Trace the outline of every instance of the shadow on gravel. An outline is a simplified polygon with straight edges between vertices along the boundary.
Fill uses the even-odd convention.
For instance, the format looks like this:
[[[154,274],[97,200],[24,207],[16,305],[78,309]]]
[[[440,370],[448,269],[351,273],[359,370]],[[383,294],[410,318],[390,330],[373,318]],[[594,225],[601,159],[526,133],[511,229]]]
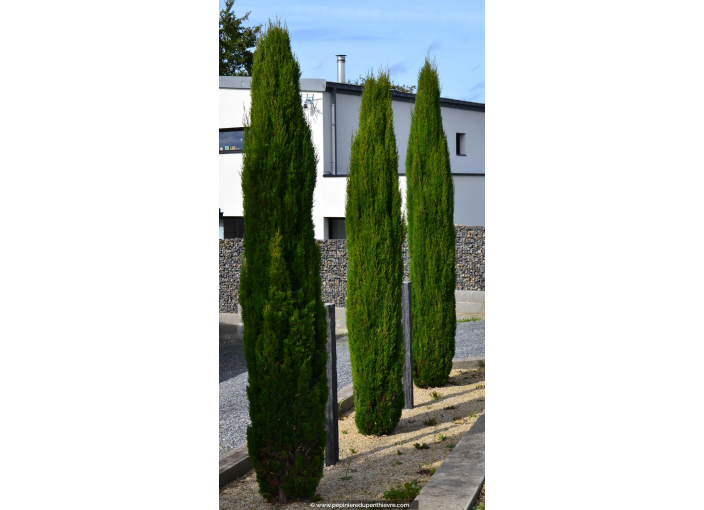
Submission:
[[[219,347],[219,383],[237,376],[247,371],[243,348],[243,343],[240,341],[235,341],[231,342],[220,342]]]

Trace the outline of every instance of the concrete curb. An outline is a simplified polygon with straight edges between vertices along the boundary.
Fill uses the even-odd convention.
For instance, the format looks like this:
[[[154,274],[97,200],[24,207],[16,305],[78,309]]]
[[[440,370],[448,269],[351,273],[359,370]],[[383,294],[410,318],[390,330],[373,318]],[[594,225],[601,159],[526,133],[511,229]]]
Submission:
[[[251,468],[251,464],[248,454],[247,444],[245,443],[222,456],[219,460],[219,487],[226,485],[235,479],[245,474]],[[346,412],[354,407],[353,390],[353,385],[348,385],[338,391],[338,403],[340,412]]]
[[[246,443],[221,456],[219,462],[219,487],[223,486],[246,473],[251,468],[251,464],[248,454]],[[342,414],[354,407],[353,390],[353,386],[350,385],[338,390],[338,400],[339,410]],[[470,369],[484,367],[484,357],[469,357],[467,358],[457,358],[453,360],[453,369]],[[472,428],[465,436],[473,431],[479,421],[479,419]],[[482,433],[482,449],[483,447],[483,431]]]
[[[481,356],[477,357],[473,357],[457,358],[453,359],[452,369],[476,369],[485,367],[485,356]]]
[[[443,462],[411,504],[410,509],[435,510],[469,510],[478,497],[485,479],[485,413],[482,413],[472,427],[462,438]]]
[[[219,459],[219,487],[226,485],[235,479],[243,475],[251,469],[251,463],[248,454],[247,444],[246,443],[227,453]]]

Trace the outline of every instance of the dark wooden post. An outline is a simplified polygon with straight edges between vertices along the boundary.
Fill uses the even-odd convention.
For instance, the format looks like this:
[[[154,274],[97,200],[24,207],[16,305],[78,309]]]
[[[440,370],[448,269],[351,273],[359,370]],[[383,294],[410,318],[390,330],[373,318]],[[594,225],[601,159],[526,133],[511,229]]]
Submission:
[[[411,282],[402,282],[402,312],[403,334],[405,357],[405,362],[403,378],[403,382],[405,401],[405,409],[414,409],[413,384],[412,361],[412,324],[411,291]]]
[[[325,461],[327,466],[335,465],[339,460],[338,406],[337,397],[338,390],[337,385],[337,369],[336,346],[335,321],[335,305],[331,303],[325,303],[328,330],[327,339],[327,350],[328,354],[327,367],[328,389],[329,387],[328,400],[326,410],[326,429],[327,433],[326,456]]]

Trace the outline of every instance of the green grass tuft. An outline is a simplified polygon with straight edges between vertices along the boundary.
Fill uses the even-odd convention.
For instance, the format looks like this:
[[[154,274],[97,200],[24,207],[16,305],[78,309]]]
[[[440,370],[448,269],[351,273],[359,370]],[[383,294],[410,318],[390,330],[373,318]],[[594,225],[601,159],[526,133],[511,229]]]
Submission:
[[[417,479],[415,479],[411,482],[405,483],[403,487],[398,487],[384,492],[383,497],[390,500],[404,500],[411,501],[417,497],[421,489],[418,485]]]

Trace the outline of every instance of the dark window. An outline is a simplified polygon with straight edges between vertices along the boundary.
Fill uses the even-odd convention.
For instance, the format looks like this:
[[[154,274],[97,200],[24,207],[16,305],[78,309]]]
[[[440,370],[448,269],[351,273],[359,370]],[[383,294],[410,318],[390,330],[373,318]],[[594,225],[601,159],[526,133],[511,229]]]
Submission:
[[[244,232],[244,221],[243,217],[233,217],[223,216],[224,239],[243,238]]]
[[[219,129],[219,153],[224,154],[241,153],[243,149],[244,128],[228,128],[228,129]]]
[[[345,218],[327,218],[328,222],[328,239],[346,239],[345,224]]]
[[[466,155],[465,137],[465,133],[456,133],[456,155]]]

